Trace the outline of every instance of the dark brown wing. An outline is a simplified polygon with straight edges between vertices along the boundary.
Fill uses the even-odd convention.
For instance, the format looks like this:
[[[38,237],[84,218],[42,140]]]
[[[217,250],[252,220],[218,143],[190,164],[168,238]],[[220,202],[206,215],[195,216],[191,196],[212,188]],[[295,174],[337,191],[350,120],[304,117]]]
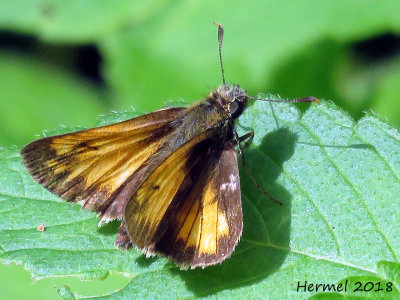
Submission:
[[[167,178],[162,179],[167,188],[159,189],[164,198],[155,210],[154,203],[158,202],[151,195],[146,199],[150,206],[145,208],[138,206],[134,198],[128,203],[125,217],[128,223],[128,230],[132,242],[147,253],[160,253],[170,258],[180,265],[190,266],[194,268],[199,266],[203,267],[221,262],[231,255],[241,235],[242,229],[242,218],[240,184],[236,152],[230,142],[226,143],[222,150],[219,145],[203,143],[190,150],[190,154],[182,166],[185,166],[178,183],[175,179],[171,181]],[[137,218],[138,211],[147,211],[148,221],[157,218],[158,224],[143,222],[131,221]],[[174,161],[178,162],[182,158],[179,154]],[[149,185],[145,190],[149,192]]]
[[[104,213],[112,201],[116,193],[121,190],[128,180],[147,160],[150,156],[157,152],[174,128],[168,125],[178,117],[185,108],[168,108],[119,123],[73,133],[44,138],[33,142],[25,146],[21,151],[23,161],[29,172],[35,180],[51,191],[64,199],[72,202],[83,201],[84,207]],[[124,205],[120,205],[120,209],[109,214],[108,218],[122,217]]]

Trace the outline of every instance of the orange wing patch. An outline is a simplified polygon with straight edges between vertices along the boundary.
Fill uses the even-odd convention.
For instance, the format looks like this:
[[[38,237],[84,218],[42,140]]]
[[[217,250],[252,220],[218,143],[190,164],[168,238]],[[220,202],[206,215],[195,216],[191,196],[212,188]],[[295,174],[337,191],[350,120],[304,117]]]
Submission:
[[[207,183],[200,201],[195,201],[190,208],[191,203],[189,200],[186,208],[185,208],[176,216],[183,225],[177,236],[176,240],[186,241],[185,246],[186,249],[193,247],[198,248],[199,254],[211,255],[216,253],[218,240],[223,237],[225,238],[229,238],[229,227],[227,218],[225,212],[218,208],[218,188],[213,187],[213,183],[215,182],[215,178],[213,178]]]
[[[127,181],[149,157],[157,151],[173,129],[168,124],[180,114],[184,108],[169,108],[138,117],[124,122],[78,132],[41,139],[33,142],[24,147],[21,152],[23,160],[29,171],[37,181],[56,194],[69,201],[84,201],[84,206],[103,213],[110,204],[111,195],[124,185]]]
[[[83,177],[83,189],[86,190],[92,186],[105,191],[108,197],[131,176],[149,157],[157,151],[164,140],[164,138],[155,139],[151,130],[147,132],[126,132],[115,134],[108,140],[107,137],[95,138],[93,140],[92,132],[82,132],[69,139],[65,137],[59,138],[55,138],[49,146],[56,151],[56,157],[47,162],[48,167],[52,169],[55,175],[68,171],[65,182],[71,182],[74,178]],[[72,165],[69,158],[62,162],[65,156],[69,156],[74,153],[73,159],[74,163]],[[65,145],[65,140],[71,140],[71,144]],[[76,200],[84,199],[83,195]]]

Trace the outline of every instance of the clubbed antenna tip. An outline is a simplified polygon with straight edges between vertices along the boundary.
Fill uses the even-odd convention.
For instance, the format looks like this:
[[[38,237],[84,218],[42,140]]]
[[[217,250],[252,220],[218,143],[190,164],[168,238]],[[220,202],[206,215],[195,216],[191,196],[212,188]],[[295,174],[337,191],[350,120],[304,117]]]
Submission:
[[[214,22],[215,25],[218,26],[218,38],[219,52],[220,68],[221,66],[222,78],[223,83],[225,86],[225,80],[223,64],[222,59],[222,46],[224,31],[223,27],[221,24]]]

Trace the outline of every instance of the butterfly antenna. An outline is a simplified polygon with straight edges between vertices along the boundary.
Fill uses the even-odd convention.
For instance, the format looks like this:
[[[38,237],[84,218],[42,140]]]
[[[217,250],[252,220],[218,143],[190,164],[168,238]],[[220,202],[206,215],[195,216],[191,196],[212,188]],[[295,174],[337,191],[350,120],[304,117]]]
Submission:
[[[222,44],[224,32],[223,26],[221,24],[214,22],[215,25],[218,26],[218,38],[219,52],[220,68],[221,66],[222,78],[223,83],[225,86],[225,81],[224,70],[222,58]]]
[[[270,99],[262,98],[250,97],[249,95],[248,99],[263,101],[272,102],[287,102],[291,103],[298,102],[314,102],[319,103],[319,101],[317,98],[313,97],[307,97],[292,99],[284,99],[280,100],[276,99]]]

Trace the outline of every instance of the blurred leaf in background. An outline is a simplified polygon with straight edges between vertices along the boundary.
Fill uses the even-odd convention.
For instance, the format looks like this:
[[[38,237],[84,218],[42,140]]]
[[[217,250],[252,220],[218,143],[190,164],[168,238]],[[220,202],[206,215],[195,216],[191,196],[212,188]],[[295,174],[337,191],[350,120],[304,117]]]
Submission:
[[[216,29],[212,22],[217,21],[225,26],[224,59],[227,81],[240,84],[254,96],[257,92],[278,94],[286,98],[312,95],[331,100],[342,107],[357,119],[364,115],[362,111],[371,109],[389,119],[390,123],[400,128],[400,17],[400,5],[397,0],[371,1],[357,0],[257,1],[180,1],[84,0],[0,0],[0,145],[6,147],[14,144],[21,146],[33,139],[44,130],[57,128],[61,125],[74,126],[92,126],[98,115],[112,109],[149,111],[164,106],[170,99],[192,101],[201,98],[221,83],[217,51]],[[4,287],[13,287],[13,275],[0,276],[10,282],[1,281]],[[27,295],[38,286],[30,286],[26,280]],[[7,275],[12,267],[2,267]],[[49,293],[51,283],[42,289]]]
[[[7,53],[2,52],[0,56],[0,71],[1,111],[0,125],[2,145],[13,144],[21,145],[32,138],[34,134],[40,134],[43,130],[54,127],[55,124],[84,125],[91,125],[99,113],[103,112],[105,108],[102,101],[100,92],[91,85],[83,78],[75,76],[41,60],[33,60],[24,55]]]

